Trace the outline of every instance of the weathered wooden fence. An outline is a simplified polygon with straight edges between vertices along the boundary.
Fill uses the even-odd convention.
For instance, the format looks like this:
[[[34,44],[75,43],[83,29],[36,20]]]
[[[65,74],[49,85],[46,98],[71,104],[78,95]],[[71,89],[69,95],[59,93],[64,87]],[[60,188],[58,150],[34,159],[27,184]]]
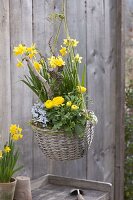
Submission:
[[[13,47],[21,42],[29,45],[34,41],[43,53],[46,55],[48,54],[48,43],[49,39],[53,34],[55,27],[47,20],[48,14],[54,11],[59,11],[61,6],[61,0],[0,0],[0,128],[2,136],[7,140],[8,134],[9,123],[18,123],[24,128],[24,139],[19,145],[22,151],[21,162],[25,167],[23,173],[35,178],[45,174],[50,173],[73,177],[93,179],[115,183],[115,188],[116,200],[123,199],[122,193],[123,183],[123,144],[124,139],[123,128],[123,109],[124,79],[124,69],[122,61],[122,53],[121,49],[122,41],[121,27],[122,23],[122,0],[66,0],[66,13],[69,25],[70,35],[74,38],[80,40],[79,49],[79,53],[84,57],[84,61],[87,65],[87,86],[89,94],[94,103],[91,107],[97,114],[99,121],[96,128],[93,144],[86,157],[77,161],[57,162],[49,160],[43,156],[36,143],[30,127],[27,123],[31,118],[31,107],[34,101],[33,93],[22,83],[17,80],[27,71],[26,68],[19,70],[15,67],[16,61],[12,53]]]

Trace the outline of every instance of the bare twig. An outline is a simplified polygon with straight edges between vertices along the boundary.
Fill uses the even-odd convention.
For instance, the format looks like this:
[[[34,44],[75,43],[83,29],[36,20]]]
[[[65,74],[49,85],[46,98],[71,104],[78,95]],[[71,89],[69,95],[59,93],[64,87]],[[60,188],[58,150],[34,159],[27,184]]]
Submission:
[[[35,75],[43,84],[47,93],[49,99],[50,98],[52,97],[52,92],[50,86],[47,81],[47,80],[42,77],[34,67],[31,61],[28,57],[27,55],[25,58],[25,60],[26,60],[28,65]]]

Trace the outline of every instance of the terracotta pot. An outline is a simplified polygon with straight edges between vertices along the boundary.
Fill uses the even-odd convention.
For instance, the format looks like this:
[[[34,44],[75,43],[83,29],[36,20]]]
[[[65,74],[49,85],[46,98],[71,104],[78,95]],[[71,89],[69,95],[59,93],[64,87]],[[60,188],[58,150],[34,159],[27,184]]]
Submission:
[[[16,183],[16,179],[15,178],[11,178],[11,182],[9,183],[0,183],[0,200],[13,200],[15,189]]]

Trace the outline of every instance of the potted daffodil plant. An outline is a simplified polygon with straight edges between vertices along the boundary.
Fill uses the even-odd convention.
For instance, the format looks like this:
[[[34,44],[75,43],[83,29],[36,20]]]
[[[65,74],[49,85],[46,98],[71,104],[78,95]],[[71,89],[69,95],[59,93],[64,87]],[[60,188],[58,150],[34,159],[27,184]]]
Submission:
[[[56,35],[52,45],[49,41],[50,55],[47,57],[43,56],[37,48],[35,44],[28,46],[20,44],[13,49],[14,55],[18,57],[17,64],[17,68],[28,67],[29,75],[24,75],[24,79],[21,80],[36,94],[38,98],[38,102],[35,103],[32,108],[32,118],[31,125],[37,139],[39,146],[45,155],[52,159],[62,160],[77,159],[83,156],[86,152],[87,147],[91,144],[93,133],[93,125],[97,122],[97,118],[93,112],[89,112],[86,107],[87,99],[87,90],[85,85],[86,68],[84,64],[83,67],[82,80],[80,81],[78,73],[79,68],[82,64],[82,58],[77,51],[76,48],[79,43],[77,40],[70,37],[67,30],[67,37],[63,41],[58,50],[55,47],[58,42],[57,37],[59,35]],[[59,14],[55,14],[56,20],[58,17],[60,21],[66,23],[65,17],[63,14]]]
[[[10,127],[9,141],[4,144],[3,149],[0,150],[0,199],[3,200],[13,200],[16,183],[16,179],[13,176],[14,174],[22,168],[22,166],[18,167],[17,166],[17,162],[19,158],[19,151],[15,146],[16,141],[17,141],[23,138],[22,132],[22,128],[21,128],[15,124],[12,124]]]

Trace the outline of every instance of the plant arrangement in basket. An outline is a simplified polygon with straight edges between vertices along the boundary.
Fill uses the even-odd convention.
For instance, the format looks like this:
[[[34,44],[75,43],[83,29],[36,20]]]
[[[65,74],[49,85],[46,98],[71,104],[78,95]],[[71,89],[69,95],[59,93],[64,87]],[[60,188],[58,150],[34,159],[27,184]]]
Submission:
[[[20,44],[15,47],[13,51],[14,55],[18,57],[17,66],[19,68],[25,67],[29,70],[29,75],[25,74],[22,80],[33,92],[38,97],[38,101],[33,105],[32,110],[32,120],[31,122],[32,126],[40,128],[38,129],[49,130],[54,131],[58,134],[63,133],[68,136],[75,136],[80,138],[84,138],[87,122],[94,124],[97,122],[97,118],[93,112],[88,112],[86,105],[88,103],[88,99],[87,90],[85,86],[86,68],[85,64],[82,66],[83,70],[82,75],[82,80],[80,81],[78,73],[79,69],[82,64],[82,58],[77,51],[76,48],[79,43],[76,39],[71,38],[69,35],[65,16],[61,13],[62,14],[55,13],[50,16],[50,19],[59,20],[59,24],[57,32],[52,42],[52,38],[50,39],[49,46],[50,52],[48,57],[43,56],[35,44],[28,46],[24,44]],[[64,22],[65,26],[66,37],[63,41],[59,48],[55,46],[59,46],[58,39],[62,22]]]
[[[18,60],[17,67],[23,67],[25,61],[27,62],[27,66],[29,71],[29,75],[25,75],[23,81],[38,97],[39,102],[33,105],[32,110],[32,117],[33,115],[32,124],[33,124],[41,128],[45,127],[56,130],[63,130],[69,134],[74,134],[83,135],[87,120],[93,123],[97,122],[96,116],[91,112],[87,111],[84,97],[86,93],[86,88],[84,87],[85,73],[85,67],[82,75],[82,82],[80,82],[78,74],[78,70],[81,63],[82,57],[77,53],[75,53],[75,47],[80,43],[76,40],[69,37],[66,40],[65,38],[61,47],[61,48],[57,54],[52,55],[48,58],[44,58],[33,43],[32,46],[28,47],[22,44],[14,48],[14,55],[20,55],[21,60]]]
[[[16,141],[17,141],[23,138],[22,132],[22,128],[21,128],[15,124],[13,124],[10,126],[10,130],[9,141],[5,143],[3,148],[4,149],[0,150],[0,183],[9,183],[14,174],[22,168],[22,166],[18,167],[17,166],[17,162],[19,158],[19,151],[15,146]]]

